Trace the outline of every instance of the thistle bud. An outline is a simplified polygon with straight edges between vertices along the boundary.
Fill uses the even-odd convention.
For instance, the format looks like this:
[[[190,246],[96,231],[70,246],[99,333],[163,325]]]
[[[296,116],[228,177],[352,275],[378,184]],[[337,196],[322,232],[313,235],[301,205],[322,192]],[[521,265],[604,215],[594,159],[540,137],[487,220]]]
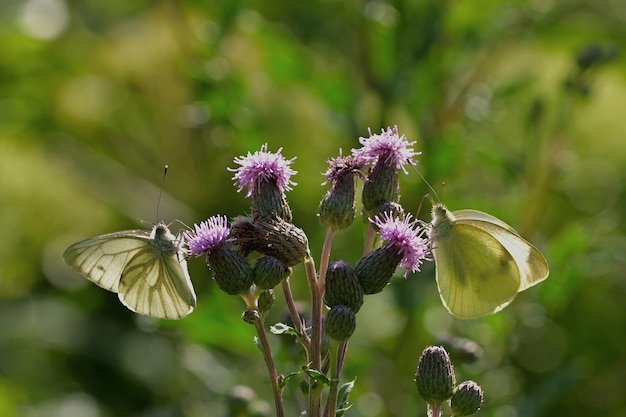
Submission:
[[[213,278],[220,289],[230,295],[242,294],[250,288],[253,283],[253,272],[249,262],[234,251],[227,245],[222,245],[218,250],[208,253],[206,257],[207,263],[213,274]]]
[[[334,182],[332,187],[323,198],[320,204],[319,211],[320,220],[329,230],[336,231],[346,228],[351,225],[354,220],[356,214],[355,195],[355,179],[353,175],[343,175]]]
[[[260,318],[260,314],[258,310],[254,309],[246,309],[242,314],[242,320],[247,323],[250,324],[256,324],[257,322]]]
[[[386,217],[391,218],[404,219],[404,211],[403,207],[399,204],[391,201],[387,201],[377,207],[374,212],[372,218],[381,218],[381,219]],[[372,223],[377,230],[379,230],[376,224]]]
[[[382,291],[391,279],[396,269],[402,260],[403,255],[394,244],[386,244],[378,249],[359,259],[354,266],[354,270],[358,278],[358,280],[365,294],[374,294]]]
[[[253,218],[273,218],[278,217],[288,222],[292,222],[292,213],[284,193],[275,182],[264,181],[260,181],[257,186],[252,195],[251,213]]]
[[[301,262],[308,253],[308,240],[306,235],[303,230],[281,219],[253,219],[249,217],[238,216],[233,222],[231,229],[231,236],[235,237],[242,253],[246,255],[254,251],[277,258],[287,267],[295,265]]]
[[[483,392],[481,387],[473,381],[464,381],[455,388],[450,403],[454,417],[458,417],[470,415],[479,410],[483,400]]]
[[[357,276],[352,267],[347,262],[340,260],[329,265],[326,275],[325,288],[325,293],[324,298],[326,305],[332,308],[337,305],[344,305],[351,309],[356,315],[363,303],[363,290],[360,285]]]
[[[273,289],[268,289],[261,292],[258,299],[258,308],[260,313],[265,313],[269,311],[273,305],[276,298]]]
[[[398,202],[400,197],[399,190],[398,170],[395,166],[387,164],[381,159],[373,168],[365,182],[362,194],[362,203],[367,217],[374,217],[377,208],[386,202]]]
[[[447,353],[444,348],[437,346],[429,346],[422,352],[417,369],[415,379],[418,392],[421,397],[431,405],[438,405],[449,399],[452,395],[455,382],[455,377],[454,370]]]
[[[342,305],[338,305],[331,308],[324,321],[324,328],[325,332],[331,339],[339,341],[347,340],[353,333],[356,327],[356,320],[354,312],[348,307]]]
[[[265,289],[269,289],[273,288],[281,282],[289,273],[289,269],[281,261],[274,257],[270,256],[263,256],[257,260],[253,269],[254,277],[254,283],[260,288]]]

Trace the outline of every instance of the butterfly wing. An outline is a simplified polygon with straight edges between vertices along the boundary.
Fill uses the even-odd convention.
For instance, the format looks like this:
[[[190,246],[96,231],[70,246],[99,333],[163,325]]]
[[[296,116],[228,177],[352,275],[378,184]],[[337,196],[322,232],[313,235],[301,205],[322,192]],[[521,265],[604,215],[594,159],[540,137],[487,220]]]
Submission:
[[[521,277],[515,259],[497,239],[484,230],[473,225],[457,222],[450,225],[449,230],[443,235],[433,237],[433,253],[436,264],[436,278],[440,296],[444,305],[451,314],[464,319],[480,317],[500,310],[510,303],[519,290]]]
[[[98,285],[110,291],[117,292],[120,277],[124,268],[131,258],[143,249],[149,246],[150,232],[143,230],[129,230],[100,236],[73,244],[64,252],[63,257],[67,264]]]
[[[470,225],[478,228],[486,232],[498,241],[511,255],[515,261],[520,273],[520,287],[518,291],[522,291],[544,280],[549,275],[549,268],[546,260],[539,250],[523,238],[509,226],[505,223],[495,218],[496,222],[491,221],[492,216],[471,210],[473,212],[482,214],[473,218],[465,218],[461,220],[457,216],[457,223]],[[454,212],[455,217],[457,212]]]
[[[123,271],[118,290],[118,295],[121,302],[135,312],[150,316],[169,319],[178,319],[184,317],[193,311],[196,304],[196,298],[187,269],[185,260],[176,253],[169,253],[161,251],[158,247],[152,245],[136,253],[130,260]]]

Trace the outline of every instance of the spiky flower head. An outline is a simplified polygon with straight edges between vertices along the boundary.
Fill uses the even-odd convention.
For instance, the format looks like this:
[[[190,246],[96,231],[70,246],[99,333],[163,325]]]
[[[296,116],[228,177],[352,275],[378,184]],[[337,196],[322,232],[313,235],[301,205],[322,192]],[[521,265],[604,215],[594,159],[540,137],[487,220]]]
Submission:
[[[481,387],[473,381],[464,381],[455,388],[450,403],[452,411],[454,417],[460,417],[473,414],[479,410],[483,400],[483,392]]]
[[[320,203],[319,211],[320,219],[325,226],[334,231],[340,230],[346,228],[353,222],[356,213],[355,196],[356,177],[363,177],[362,170],[367,162],[364,158],[353,156],[349,156],[345,157],[341,155],[328,161],[329,167],[325,174],[327,179],[324,184],[331,182],[331,188],[325,195]]]
[[[443,347],[435,346],[428,346],[422,353],[417,367],[415,380],[418,393],[430,406],[437,406],[451,398],[454,389],[455,381],[455,375],[454,370],[447,352]]]
[[[356,320],[355,313],[348,307],[342,305],[338,305],[331,308],[324,320],[324,331],[331,339],[339,341],[348,340],[353,333],[356,327]]]
[[[226,216],[213,216],[199,224],[194,224],[194,231],[184,231],[183,235],[186,241],[191,256],[198,256],[212,252],[225,245],[230,232]]]
[[[426,232],[425,228],[409,214],[402,219],[397,217],[393,217],[388,211],[381,216],[376,218],[372,221],[379,229],[379,234],[381,238],[387,241],[396,248],[402,256],[399,266],[405,268],[405,278],[409,271],[416,272],[424,260],[429,260],[430,251],[428,241],[424,236]]]
[[[396,125],[386,131],[382,130],[381,134],[374,134],[369,130],[370,138],[359,137],[362,148],[352,150],[353,155],[368,160],[374,165],[368,176],[363,189],[362,200],[365,214],[369,217],[373,216],[377,207],[386,202],[398,202],[400,197],[399,190],[398,170],[402,169],[403,173],[407,173],[405,166],[407,164],[415,165],[414,156],[419,155],[411,147],[416,142],[408,142],[404,135],[400,136]]]
[[[234,173],[233,179],[238,187],[238,193],[247,187],[246,197],[252,197],[252,216],[257,217],[273,217],[277,216],[291,222],[291,212],[284,194],[297,184],[291,180],[291,176],[297,173],[290,166],[296,158],[288,160],[281,155],[282,147],[275,153],[267,152],[267,144],[263,144],[260,150],[243,157],[236,157],[233,161],[241,167],[228,169]]]
[[[324,300],[327,306],[332,307],[339,305],[344,305],[350,308],[356,315],[363,303],[363,289],[359,283],[357,275],[351,265],[341,260],[331,263],[328,267],[325,280],[325,289]]]
[[[213,274],[213,278],[220,289],[231,295],[241,294],[248,290],[253,282],[253,274],[249,262],[231,249],[227,242],[230,233],[225,216],[214,216],[194,226],[194,231],[185,231],[184,235],[192,256],[205,255],[207,264]]]
[[[290,267],[300,263],[309,252],[307,237],[303,230],[290,223],[279,218],[255,218],[240,216],[233,221],[231,233],[236,239],[240,252],[245,256],[254,251],[270,256],[274,257],[281,261],[286,267]]]
[[[351,150],[355,156],[365,158],[374,164],[379,163],[383,163],[386,165],[395,167],[396,170],[402,169],[404,173],[407,173],[405,166],[407,163],[413,165],[417,163],[413,157],[421,154],[414,151],[411,147],[416,143],[415,141],[409,142],[404,135],[399,135],[397,126],[392,127],[394,128],[389,127],[385,130],[381,130],[381,134],[374,134],[368,129],[370,135],[368,138],[360,137],[359,142],[363,145],[362,148]]]

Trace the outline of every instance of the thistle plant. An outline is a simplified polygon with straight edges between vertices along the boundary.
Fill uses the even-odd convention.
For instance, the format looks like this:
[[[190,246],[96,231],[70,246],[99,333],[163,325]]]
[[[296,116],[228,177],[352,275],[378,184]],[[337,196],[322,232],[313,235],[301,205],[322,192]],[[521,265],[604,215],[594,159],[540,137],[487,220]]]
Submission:
[[[319,204],[319,218],[327,230],[318,268],[309,251],[307,235],[294,224],[286,195],[296,184],[291,178],[296,172],[291,167],[296,158],[286,159],[281,154],[282,149],[271,153],[264,144],[259,151],[233,159],[239,166],[231,169],[238,191],[244,191],[251,200],[250,215],[234,217],[229,227],[225,216],[213,216],[184,234],[191,256],[205,256],[206,262],[218,287],[229,295],[240,295],[247,305],[242,318],[256,327],[258,344],[266,363],[274,394],[276,415],[284,416],[283,397],[286,380],[299,372],[291,372],[287,378],[277,370],[270,347],[264,318],[275,298],[274,287],[280,285],[294,327],[281,324],[270,328],[275,334],[292,334],[305,351],[305,364],[300,372],[306,377],[307,416],[334,416],[343,414],[349,407],[348,396],[352,383],[339,385],[350,338],[357,328],[357,314],[364,302],[364,294],[375,294],[383,291],[399,267],[408,271],[418,271],[423,261],[430,260],[430,250],[424,224],[405,213],[399,203],[398,171],[407,172],[405,166],[416,164],[412,144],[393,127],[360,140],[362,147],[345,156],[340,152],[339,156],[329,160],[324,183],[331,186]],[[352,265],[342,259],[331,262],[331,248],[335,234],[350,226],[356,218],[356,199],[357,181],[364,181],[362,200],[364,217],[367,221],[368,232],[363,247],[363,256]],[[306,278],[310,293],[310,323],[306,323],[297,308],[291,289],[291,266],[304,262]],[[326,340],[330,340],[330,348],[325,350]]]

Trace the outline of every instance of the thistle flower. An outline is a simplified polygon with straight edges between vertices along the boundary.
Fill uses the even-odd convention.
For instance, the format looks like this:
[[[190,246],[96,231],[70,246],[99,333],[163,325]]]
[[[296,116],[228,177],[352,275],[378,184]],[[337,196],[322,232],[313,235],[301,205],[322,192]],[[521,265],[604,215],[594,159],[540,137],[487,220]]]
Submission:
[[[213,274],[214,279],[219,288],[230,295],[241,294],[249,289],[253,282],[253,272],[247,260],[233,251],[227,243],[227,239],[230,233],[226,216],[214,216],[194,226],[194,231],[185,231],[184,236],[192,256],[205,255],[207,264]]]
[[[400,136],[396,125],[394,129],[390,128],[378,135],[374,134],[369,129],[370,137],[366,138],[362,137],[358,139],[364,147],[352,150],[354,156],[370,161],[374,166],[369,174],[363,189],[362,200],[365,213],[368,217],[373,216],[377,207],[386,202],[398,203],[399,199],[399,193],[398,170],[401,169],[406,174],[405,164],[415,165],[414,156],[419,155],[410,148],[416,142],[408,142],[404,135]]]
[[[238,187],[238,193],[247,187],[246,197],[252,197],[252,217],[280,217],[291,222],[291,211],[285,197],[285,192],[291,190],[296,183],[291,180],[291,176],[297,173],[290,166],[296,158],[287,160],[281,155],[282,147],[275,153],[267,152],[267,144],[264,145],[252,155],[249,151],[247,156],[234,158],[234,162],[241,166],[237,168],[227,168],[234,173],[233,179]]]
[[[367,162],[364,158],[352,156],[345,157],[341,155],[328,161],[329,167],[325,174],[327,179],[323,184],[331,182],[331,188],[325,195],[320,203],[319,212],[320,219],[325,226],[334,231],[340,230],[346,228],[353,222],[356,213],[355,196],[355,177],[359,177],[363,178],[361,171]]]
[[[199,256],[203,254],[207,254],[219,248],[225,244],[230,232],[226,216],[213,216],[199,224],[194,225],[194,231],[184,231],[183,234],[187,244],[191,256]]]
[[[387,131],[382,130],[380,134],[372,134],[371,129],[367,129],[370,135],[370,138],[360,137],[359,141],[364,147],[352,150],[353,155],[363,158],[373,163],[383,163],[386,165],[395,167],[396,170],[402,169],[405,174],[407,173],[405,166],[407,163],[413,165],[417,163],[413,158],[421,153],[416,153],[409,147],[417,143],[414,141],[408,142],[405,135],[399,136],[397,125],[392,128],[388,128]]]
[[[403,220],[393,217],[388,212],[376,218],[371,222],[379,228],[379,234],[382,239],[386,240],[397,249],[402,256],[399,266],[406,269],[404,276],[406,277],[410,269],[413,272],[419,271],[420,266],[424,260],[430,260],[429,256],[430,254],[428,240],[424,237],[425,229],[421,227],[418,221],[413,219],[410,214],[406,215]]]

